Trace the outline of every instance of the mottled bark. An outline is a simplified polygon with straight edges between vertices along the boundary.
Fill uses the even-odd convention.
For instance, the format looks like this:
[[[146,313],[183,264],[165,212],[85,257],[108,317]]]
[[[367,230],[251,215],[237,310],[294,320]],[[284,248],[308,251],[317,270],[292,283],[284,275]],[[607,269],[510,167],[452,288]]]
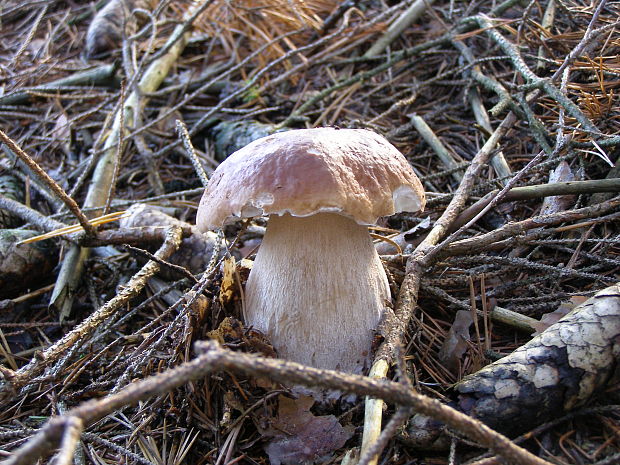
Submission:
[[[54,241],[48,240],[25,244],[19,244],[20,241],[36,236],[37,231],[10,229],[0,229],[0,298],[13,297],[30,285],[34,285],[41,280],[46,281],[57,260],[57,245]]]
[[[17,202],[23,203],[24,193],[24,187],[22,182],[17,178],[9,174],[3,173],[0,176],[0,195]],[[16,227],[21,223],[19,217],[4,209],[0,208],[0,228],[5,229]]]
[[[233,122],[223,121],[216,125],[211,131],[214,141],[214,145],[215,155],[218,160],[223,160],[229,155],[247,145],[254,140],[270,135],[276,132],[280,132],[283,130],[278,130],[276,126],[262,123],[250,120],[251,121],[237,121]]]
[[[605,387],[614,372],[620,352],[620,284],[616,284],[599,292],[542,333],[509,355],[466,377],[454,387],[457,394],[456,405],[458,409],[482,421],[499,432],[509,435],[521,433],[541,423],[586,403],[598,391]],[[408,442],[420,446],[429,446],[421,443],[430,440],[435,441],[440,427],[419,417],[409,423]]]

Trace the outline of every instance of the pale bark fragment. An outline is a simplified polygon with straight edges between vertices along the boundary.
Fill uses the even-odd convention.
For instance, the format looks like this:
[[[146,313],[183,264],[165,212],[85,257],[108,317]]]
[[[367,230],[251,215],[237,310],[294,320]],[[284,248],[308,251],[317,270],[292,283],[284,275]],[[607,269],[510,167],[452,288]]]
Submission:
[[[168,260],[170,263],[187,268],[192,274],[199,274],[207,268],[218,240],[217,235],[211,231],[202,232],[195,226],[169,215],[161,209],[152,205],[138,203],[127,209],[127,216],[120,219],[119,226],[123,228],[158,227],[166,229],[172,226],[178,226],[192,232],[183,239],[179,248]],[[161,271],[166,274],[166,270]]]

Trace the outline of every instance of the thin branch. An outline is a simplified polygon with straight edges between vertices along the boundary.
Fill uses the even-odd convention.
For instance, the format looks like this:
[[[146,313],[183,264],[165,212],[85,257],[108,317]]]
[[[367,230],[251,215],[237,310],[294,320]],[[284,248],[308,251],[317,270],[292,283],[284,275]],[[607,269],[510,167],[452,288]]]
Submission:
[[[64,426],[64,429],[60,446],[60,451],[56,459],[55,465],[73,465],[73,461],[76,449],[80,439],[80,436],[83,430],[83,423],[79,417],[71,416],[67,416]]]
[[[0,208],[9,212],[27,222],[31,223],[37,231],[48,232],[67,227],[65,223],[60,222],[44,215],[35,210],[28,207],[17,201],[8,198],[0,194]]]
[[[578,57],[584,52],[587,47],[592,45],[592,41],[602,32],[610,27],[615,27],[616,23],[609,25],[607,25],[595,31],[593,28],[602,10],[606,4],[608,0],[600,0],[595,11],[594,12],[586,30],[582,38],[575,48],[567,55],[564,61],[553,74],[551,78],[552,81],[557,81],[561,76],[565,69]]]
[[[59,198],[69,209],[77,219],[83,228],[89,235],[96,236],[97,232],[95,228],[89,221],[87,217],[83,214],[78,205],[43,169],[6,134],[0,130],[0,140],[28,166]]]
[[[437,136],[434,132],[422,117],[412,113],[409,117],[415,128],[425,141],[432,149],[448,170],[452,170],[458,166],[458,163],[454,156]],[[462,179],[463,175],[457,171],[453,171],[452,176],[459,183]]]
[[[412,24],[417,21],[432,4],[435,0],[417,0],[404,12],[402,12],[383,35],[380,39],[375,42],[365,54],[364,57],[373,57],[384,51],[396,38],[400,36],[402,32]]]
[[[182,140],[186,151],[203,186],[206,187],[209,181],[205,170],[201,163],[191,142],[191,138],[186,126],[181,120],[177,120],[176,123],[177,131],[179,136]]]
[[[165,45],[156,53],[150,58],[147,64],[149,64],[165,55],[174,45],[178,41],[182,38],[185,33],[187,33],[192,26],[194,22],[213,2],[213,0],[205,0],[201,5],[196,8],[189,17],[185,19],[181,25],[175,29],[172,35]]]
[[[572,116],[581,124],[583,128],[595,134],[599,134],[600,132],[581,110],[556,87],[549,80],[541,78],[534,73],[527,65],[523,59],[517,47],[498,32],[489,19],[490,18],[480,15],[475,18],[480,27],[484,29],[486,33],[510,58],[517,71],[527,80],[531,87],[539,89],[543,91],[566,109],[567,112]]]
[[[119,113],[119,125],[121,129],[119,132],[119,139],[113,159],[113,165],[112,176],[102,214],[105,215],[110,211],[111,204],[116,192],[116,185],[120,169],[123,147],[124,149],[125,113],[126,110],[125,105],[125,87],[121,83]]]
[[[381,433],[378,439],[374,442],[366,449],[362,451],[357,465],[371,465],[373,462],[376,463],[378,457],[385,448],[389,442],[396,434],[399,428],[404,425],[412,414],[411,408],[405,407],[399,407]]]
[[[11,377],[0,384],[0,397],[5,397],[13,391],[28,385],[43,369],[59,360],[67,350],[82,341],[96,330],[99,325],[121,308],[129,301],[140,293],[146,284],[147,280],[159,270],[159,265],[154,262],[148,262],[122,289],[117,295],[54,344],[46,349],[38,356],[34,358]],[[176,226],[172,226],[168,230],[165,241],[155,254],[156,257],[165,259],[178,249],[182,235],[182,229]]]
[[[605,192],[620,192],[620,178],[553,183],[520,187],[514,187],[495,203],[519,200],[528,200],[551,196],[591,194]],[[454,231],[475,217],[492,202],[492,200],[497,198],[499,190],[494,190],[486,195],[461,213],[454,222],[450,228],[450,232]]]
[[[567,222],[585,219],[592,218],[611,212],[620,207],[620,198],[614,199],[591,206],[575,210],[563,211],[547,215],[533,217],[519,222],[512,222],[507,224],[500,228],[478,236],[457,241],[449,245],[442,251],[441,255],[453,255],[467,253],[474,251],[479,252],[482,248],[506,239],[514,238],[532,229],[555,225]]]
[[[385,377],[389,364],[393,360],[398,347],[402,344],[405,333],[417,304],[418,293],[421,279],[430,263],[428,258],[432,256],[432,250],[439,241],[446,233],[454,220],[462,209],[474,185],[479,173],[487,162],[495,148],[508,129],[515,123],[516,119],[514,113],[509,113],[475,156],[466,171],[450,203],[442,215],[435,223],[431,231],[411,255],[407,261],[406,274],[400,289],[394,313],[385,321],[384,340],[377,352],[370,373],[376,372],[377,376]],[[369,399],[366,406],[366,419],[364,429],[364,436],[368,436],[371,432],[379,429],[381,418],[375,413],[381,411],[383,402],[379,399]],[[368,444],[370,439],[363,441]]]
[[[375,380],[362,376],[312,368],[292,362],[229,351],[220,347],[215,341],[197,343],[196,348],[202,353],[193,360],[165,372],[131,384],[116,393],[99,400],[92,400],[68,411],[66,416],[53,418],[32,438],[15,452],[5,465],[28,465],[47,454],[58,442],[63,432],[66,417],[81,418],[85,428],[113,412],[151,397],[169,392],[188,382],[204,378],[209,373],[221,370],[228,370],[271,379],[288,384],[295,383],[310,387],[322,387],[381,398],[399,405],[410,407],[419,412],[441,421],[501,456],[507,463],[517,465],[551,465],[480,422],[436,400],[420,394],[401,383]]]

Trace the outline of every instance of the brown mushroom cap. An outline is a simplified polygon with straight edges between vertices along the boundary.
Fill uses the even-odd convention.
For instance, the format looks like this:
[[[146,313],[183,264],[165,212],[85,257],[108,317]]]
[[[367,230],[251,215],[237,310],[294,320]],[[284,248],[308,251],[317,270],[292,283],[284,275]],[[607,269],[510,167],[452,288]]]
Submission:
[[[256,140],[229,156],[214,172],[201,200],[197,218],[197,226],[203,230],[219,227],[237,218],[274,214],[282,215],[286,213],[302,217],[322,212],[338,213],[351,218],[360,224],[374,224],[381,216],[388,216],[401,211],[416,211],[424,209],[425,199],[422,185],[404,156],[383,137],[369,130],[356,129],[316,128],[295,130],[275,134]]]

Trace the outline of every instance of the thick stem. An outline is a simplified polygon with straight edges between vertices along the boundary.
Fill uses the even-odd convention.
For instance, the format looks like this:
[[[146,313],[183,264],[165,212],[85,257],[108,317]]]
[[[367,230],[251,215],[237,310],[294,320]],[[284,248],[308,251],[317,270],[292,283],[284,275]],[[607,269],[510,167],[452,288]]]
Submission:
[[[372,341],[381,319],[390,300],[390,293],[387,278],[366,228],[343,216],[331,213],[321,213],[305,218],[272,215],[246,286],[245,318],[247,323],[264,332],[269,336],[280,357],[315,367],[353,372],[360,371],[369,360]]]

